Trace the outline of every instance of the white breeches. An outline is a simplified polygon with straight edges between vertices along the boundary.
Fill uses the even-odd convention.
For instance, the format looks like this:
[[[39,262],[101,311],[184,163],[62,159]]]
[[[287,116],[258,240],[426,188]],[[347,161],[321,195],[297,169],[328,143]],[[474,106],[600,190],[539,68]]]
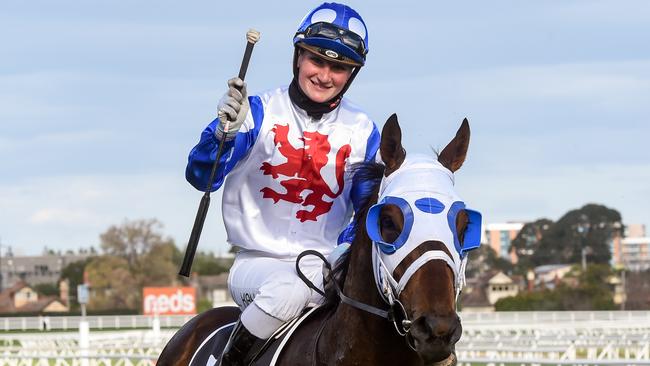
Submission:
[[[259,252],[244,251],[237,254],[229,275],[228,284],[230,292],[234,300],[243,311],[241,318],[243,324],[251,333],[261,338],[267,338],[281,325],[299,315],[303,309],[311,303],[317,304],[322,301],[321,295],[311,289],[299,278],[295,268],[296,257],[278,258],[265,256]],[[307,256],[301,259],[300,266],[303,274],[319,288],[322,289],[322,261],[314,256]]]

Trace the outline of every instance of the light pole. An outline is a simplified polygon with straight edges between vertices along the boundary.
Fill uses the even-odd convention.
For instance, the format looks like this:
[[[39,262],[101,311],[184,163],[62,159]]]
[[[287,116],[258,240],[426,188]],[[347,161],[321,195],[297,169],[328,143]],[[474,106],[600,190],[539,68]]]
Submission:
[[[7,258],[9,258],[13,256],[10,246],[3,245],[2,243],[2,239],[0,236],[0,291],[1,293],[4,289],[4,279],[2,265],[2,259],[3,261],[2,253],[2,249],[5,248],[7,249],[6,253],[5,253]],[[10,259],[8,259],[8,270],[10,270],[12,263]]]
[[[0,238],[0,293],[3,292],[4,288],[4,279],[2,269],[2,249],[4,246],[3,247],[1,236]]]

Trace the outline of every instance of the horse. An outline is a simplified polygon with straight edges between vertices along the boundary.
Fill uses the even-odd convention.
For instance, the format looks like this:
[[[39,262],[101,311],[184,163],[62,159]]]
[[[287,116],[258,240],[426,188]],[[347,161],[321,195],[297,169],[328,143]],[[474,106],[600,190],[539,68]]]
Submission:
[[[339,259],[326,278],[325,303],[299,325],[280,352],[275,364],[301,366],[326,365],[414,365],[447,366],[456,364],[455,345],[461,336],[462,328],[456,309],[456,302],[463,283],[467,252],[478,247],[480,240],[480,213],[468,209],[453,189],[454,173],[462,166],[468,150],[470,133],[468,121],[464,119],[454,138],[436,157],[421,156],[407,157],[401,141],[402,132],[394,113],[383,127],[379,150],[383,164],[371,163],[361,166],[354,175],[355,180],[367,183],[362,194],[365,204],[357,214],[355,236],[348,252]],[[160,355],[157,365],[189,365],[194,352],[212,331],[238,319],[238,309],[230,307],[213,309],[198,315],[180,329],[169,342]]]

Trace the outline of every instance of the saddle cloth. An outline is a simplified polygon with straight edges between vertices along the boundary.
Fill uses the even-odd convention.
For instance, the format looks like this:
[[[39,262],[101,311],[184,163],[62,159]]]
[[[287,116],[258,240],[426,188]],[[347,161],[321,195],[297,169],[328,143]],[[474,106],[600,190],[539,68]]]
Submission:
[[[249,364],[249,366],[275,366],[280,353],[291,336],[301,323],[312,315],[319,307],[315,307],[306,310],[302,315],[286,323],[265,342]],[[199,346],[195,352],[190,362],[189,366],[218,366],[220,357],[234,327],[235,321],[220,327],[212,332]]]

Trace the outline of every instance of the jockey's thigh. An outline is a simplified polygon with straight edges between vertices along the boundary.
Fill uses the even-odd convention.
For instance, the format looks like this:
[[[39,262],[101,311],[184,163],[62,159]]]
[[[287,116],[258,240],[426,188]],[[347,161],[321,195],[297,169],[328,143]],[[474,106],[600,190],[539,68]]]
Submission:
[[[281,258],[264,256],[258,252],[239,252],[236,257],[228,278],[229,289],[234,300],[243,311],[252,301],[260,309],[269,315],[282,321],[287,321],[299,315],[302,310],[310,304],[319,304],[322,300],[321,295],[309,288],[297,274],[295,257]],[[302,273],[320,289],[322,289],[322,261],[314,256],[309,256],[301,259],[300,266]]]

